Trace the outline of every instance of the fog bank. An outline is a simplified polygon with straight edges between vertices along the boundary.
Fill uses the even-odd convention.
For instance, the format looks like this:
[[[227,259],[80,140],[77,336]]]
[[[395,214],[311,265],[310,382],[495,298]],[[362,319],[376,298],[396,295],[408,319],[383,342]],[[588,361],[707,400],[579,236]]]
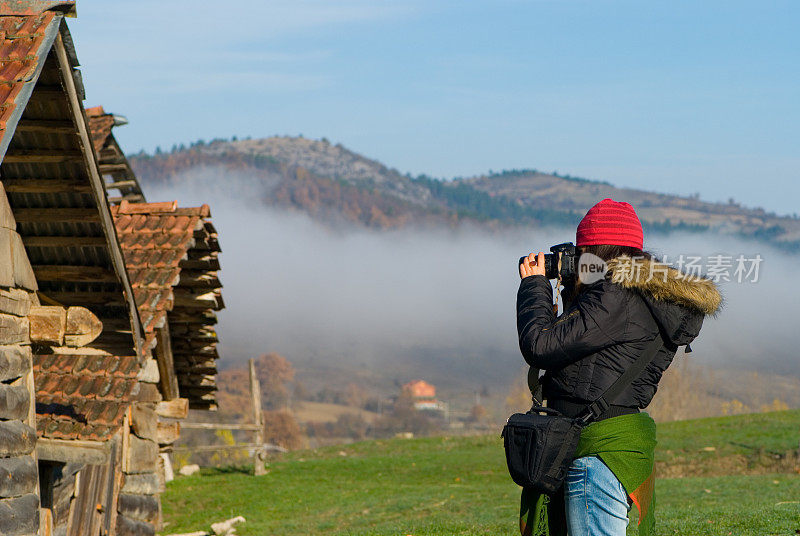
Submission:
[[[521,255],[574,239],[574,229],[531,229],[497,233],[466,224],[458,229],[377,231],[348,227],[331,229],[302,214],[267,208],[260,203],[266,187],[238,174],[207,168],[188,174],[169,188],[146,186],[149,201],[176,200],[183,207],[207,202],[220,235],[224,310],[219,313],[220,354],[228,362],[242,360],[264,352],[277,351],[296,363],[338,363],[369,367],[399,378],[425,377],[443,383],[506,384],[523,363],[516,343],[515,300],[519,280],[516,263]],[[646,237],[646,248],[663,255],[762,255],[759,283],[720,283],[727,304],[718,318],[709,319],[695,344],[693,358],[705,364],[796,374],[792,311],[797,311],[798,289],[790,284],[797,259],[753,242],[702,234]]]

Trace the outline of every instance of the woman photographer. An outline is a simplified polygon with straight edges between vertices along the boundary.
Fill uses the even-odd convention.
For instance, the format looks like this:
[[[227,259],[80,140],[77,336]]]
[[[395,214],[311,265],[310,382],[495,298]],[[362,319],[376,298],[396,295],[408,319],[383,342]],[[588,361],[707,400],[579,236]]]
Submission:
[[[639,412],[651,402],[663,373],[670,364],[678,347],[690,343],[698,334],[705,315],[717,313],[722,299],[713,281],[665,267],[643,251],[643,228],[631,204],[604,199],[589,210],[577,228],[576,241],[579,254],[592,253],[607,263],[606,277],[594,282],[564,281],[565,312],[557,317],[553,305],[553,288],[544,271],[544,254],[529,255],[519,268],[521,282],[517,299],[517,319],[519,342],[523,357],[532,369],[544,370],[540,387],[549,407],[574,418],[607,390],[661,333],[664,343],[642,373],[632,381],[602,414],[582,430],[578,447],[561,492],[551,497],[523,490],[520,524],[522,535],[625,536],[631,502],[639,509],[639,534],[654,535],[653,464],[656,425],[647,413]]]

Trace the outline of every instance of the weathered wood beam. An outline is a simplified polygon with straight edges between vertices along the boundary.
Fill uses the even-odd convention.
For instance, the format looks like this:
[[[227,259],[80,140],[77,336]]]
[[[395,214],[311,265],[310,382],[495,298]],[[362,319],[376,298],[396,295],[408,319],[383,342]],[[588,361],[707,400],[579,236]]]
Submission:
[[[87,180],[63,179],[39,179],[35,178],[13,179],[6,178],[2,182],[7,192],[18,193],[45,193],[58,192],[81,193],[89,193],[93,190]]]
[[[30,325],[30,335],[32,341],[47,344],[63,345],[66,326],[66,309],[59,306],[33,306],[29,314],[28,318]]]
[[[116,517],[116,527],[114,533],[118,536],[156,536],[156,531],[154,525],[143,521],[136,520],[129,518],[121,513],[118,513]]]
[[[34,265],[33,270],[38,281],[62,281],[85,282],[114,282],[118,281],[116,274],[106,268],[93,266],[75,266],[53,265]]]
[[[38,286],[36,278],[31,268],[21,237],[17,232],[5,227],[0,227],[0,251],[4,252],[5,257],[0,264],[0,286],[5,287],[21,287],[30,290],[37,290]]]
[[[93,292],[89,291],[81,292],[68,292],[48,291],[45,296],[61,304],[103,304],[113,306],[126,307],[125,298],[121,292]],[[128,328],[130,328],[130,320],[126,318]],[[100,319],[105,322],[104,318]]]
[[[142,474],[123,474],[123,481],[121,493],[126,493],[146,495],[151,495],[161,493],[165,490],[156,473],[144,473]]]
[[[21,317],[14,315],[0,314],[0,344],[6,344],[10,345],[19,344],[26,344],[30,342],[29,333],[29,321],[27,317]]]
[[[100,217],[97,208],[65,208],[55,207],[53,208],[21,208],[14,211],[14,215],[17,222],[30,223],[69,222],[100,222]]]
[[[200,351],[196,350],[175,351],[174,354],[176,365],[179,363],[187,363],[191,364],[195,362],[199,359],[218,359],[218,353],[215,346],[213,349]]]
[[[175,369],[184,372],[189,372],[195,369],[202,369],[206,368],[216,370],[216,361],[209,359],[203,361],[190,364],[185,363],[177,364]]]
[[[129,438],[128,450],[124,455],[128,457],[127,462],[127,472],[134,473],[138,473],[155,472],[157,468],[158,450],[158,445],[153,441],[146,439],[139,438],[138,436],[131,434]]]
[[[100,164],[99,169],[100,173],[104,174],[111,173],[119,171],[127,171],[131,168],[126,164]]]
[[[137,186],[137,181],[133,180],[121,180],[123,181],[118,181],[111,183],[105,183],[106,190],[111,189],[129,188]]]
[[[74,121],[78,129],[80,143],[84,150],[85,161],[94,191],[94,196],[98,206],[98,211],[101,215],[102,227],[107,237],[109,245],[109,255],[114,271],[117,275],[116,280],[122,285],[132,313],[131,319],[133,326],[131,343],[137,352],[141,352],[142,330],[136,305],[133,299],[133,294],[127,274],[125,264],[115,231],[114,222],[109,209],[105,190],[102,185],[104,181],[98,170],[96,155],[92,149],[92,140],[88,127],[82,103],[82,93],[76,85],[75,77],[69,76],[63,76],[61,81],[68,97],[67,101]],[[59,68],[62,73],[72,73],[72,68],[70,58],[62,35],[58,34],[51,50],[55,53]]]
[[[157,422],[157,443],[160,445],[170,445],[180,438],[181,423],[177,421],[172,421],[168,422],[162,421]]]
[[[191,394],[193,391],[202,394],[217,390],[216,380],[215,377],[211,376],[198,380],[189,379],[184,376],[179,379],[179,385],[182,392],[186,389],[190,389],[187,393]]]
[[[23,242],[26,247],[53,247],[57,248],[64,247],[103,247],[107,245],[106,240],[104,236],[93,236],[89,237],[85,236],[23,236]]]
[[[16,498],[0,499],[0,533],[4,536],[26,536],[38,534],[39,528],[39,511],[40,503],[38,494],[34,493],[30,493]]]
[[[99,158],[104,161],[108,159],[121,159],[125,156],[114,146],[113,145],[102,148],[98,155]]]
[[[176,368],[176,372],[183,374],[200,373],[198,374],[217,375],[217,369],[208,367],[195,367],[189,368],[179,367],[181,368]]]
[[[216,238],[207,238],[203,239],[195,239],[195,243],[192,248],[193,249],[199,250],[207,254],[212,251],[219,251],[220,249],[218,241]]]
[[[199,348],[193,348],[185,346],[179,348],[175,348],[173,352],[176,364],[180,362],[193,364],[206,361],[207,360],[215,360],[219,359],[216,343]]]
[[[66,440],[46,438],[40,438],[36,444],[36,450],[39,460],[55,461],[67,463],[83,463],[95,465],[100,465],[108,463],[111,458],[110,444],[101,442],[81,440]]]
[[[15,288],[5,289],[0,288],[0,313],[10,314],[18,316],[28,316],[33,299],[32,293],[24,290]]]
[[[193,319],[198,321],[178,323],[172,323],[173,329],[174,332],[182,337],[191,338],[203,338],[212,337],[216,335],[214,324],[216,324],[215,319],[210,319],[203,317]]]
[[[179,266],[183,269],[191,270],[214,271],[220,270],[220,264],[218,258],[210,258],[206,260],[184,260],[179,263]]]
[[[110,204],[120,203],[123,201],[128,201],[134,203],[140,202],[144,202],[144,196],[140,194],[128,194],[124,196],[119,196],[109,197],[108,199]]]
[[[218,289],[222,287],[222,284],[216,275],[201,271],[188,270],[184,273],[183,269],[180,274],[179,285],[183,287],[186,287],[202,289]]]
[[[36,492],[38,481],[38,473],[36,461],[33,456],[22,456],[24,457],[6,458],[0,459],[0,497],[14,497]]]
[[[37,85],[34,90],[31,96],[31,99],[36,100],[52,100],[60,97],[66,99],[67,95],[63,88],[60,86],[49,86]]]
[[[187,290],[179,288],[175,288],[174,293],[174,307],[177,308],[179,307],[205,309],[215,309],[219,307],[219,302],[216,296],[211,293],[199,294],[195,294]]]
[[[176,376],[171,343],[171,339],[169,323],[165,323],[163,327],[156,330],[156,355],[159,371],[161,391],[166,400],[174,399],[179,397],[178,385]]]
[[[3,163],[57,163],[83,161],[83,156],[81,151],[69,150],[58,150],[54,149],[44,150],[22,150],[19,149],[8,152],[3,159]]]
[[[9,457],[26,455],[32,452],[36,443],[36,431],[32,428],[19,421],[4,421],[0,423],[0,457]]]
[[[64,344],[69,347],[82,347],[87,345],[97,339],[103,331],[103,325],[96,315],[84,307],[71,306],[66,309],[66,324],[65,329]]]
[[[206,323],[184,323],[180,324],[174,324],[172,330],[173,336],[179,337],[183,337],[199,341],[201,340],[209,343],[213,342],[217,342],[217,335],[215,330]]]
[[[171,326],[189,324],[191,325],[196,324],[206,326],[211,326],[217,324],[218,320],[215,313],[210,310],[196,310],[172,310],[169,315],[169,322]]]
[[[218,257],[219,252],[215,251],[211,251],[199,250],[190,249],[187,253],[188,259],[193,260],[206,260],[210,258],[214,258]]]
[[[18,124],[15,131],[32,132],[59,133],[77,133],[77,130],[72,122],[68,120],[44,120],[22,119]]]
[[[0,381],[7,381],[16,379],[26,374],[31,369],[31,351],[29,346],[22,346],[13,345],[9,346],[0,346]]]
[[[0,228],[14,232],[16,229],[16,221],[13,214],[13,211],[10,205],[2,182],[0,182]]]
[[[156,406],[156,412],[158,416],[166,418],[181,419],[185,419],[188,415],[188,411],[189,407],[187,398],[178,398],[171,400],[158,402]]]
[[[153,405],[143,404],[134,404],[131,408],[131,431],[140,438],[155,441],[156,437],[157,416]]]
[[[145,523],[154,524],[158,522],[160,515],[160,507],[159,498],[154,495],[128,494],[120,494],[118,500],[117,506],[118,512],[127,518]]]
[[[193,350],[210,350],[214,348],[218,340],[215,336],[204,337],[199,334],[195,335],[190,333],[190,335],[176,336],[173,339],[173,344],[174,352]]]
[[[256,424],[235,424],[213,423],[201,423],[181,422],[181,428],[186,429],[213,430],[231,430],[254,431],[261,430],[260,426]]]
[[[25,385],[11,385],[0,383],[0,418],[5,419],[16,419],[23,420],[27,418],[31,397]],[[3,496],[1,492],[0,496]]]

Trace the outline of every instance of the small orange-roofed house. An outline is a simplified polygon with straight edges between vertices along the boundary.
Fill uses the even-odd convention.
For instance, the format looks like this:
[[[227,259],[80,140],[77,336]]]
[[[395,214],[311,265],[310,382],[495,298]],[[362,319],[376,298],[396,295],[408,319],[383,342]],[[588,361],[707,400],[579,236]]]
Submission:
[[[447,404],[438,400],[436,396],[436,386],[421,379],[416,379],[402,386],[402,391],[403,395],[408,396],[413,400],[413,404],[415,409],[422,411],[447,412]]]

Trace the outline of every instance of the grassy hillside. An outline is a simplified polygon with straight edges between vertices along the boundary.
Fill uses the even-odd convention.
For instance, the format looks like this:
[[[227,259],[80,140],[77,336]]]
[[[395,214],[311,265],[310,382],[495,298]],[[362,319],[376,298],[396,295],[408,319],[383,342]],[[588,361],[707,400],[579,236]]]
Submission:
[[[355,534],[471,535],[475,534],[516,535],[518,489],[507,476],[499,434],[477,437],[443,437],[406,440],[373,441],[309,451],[293,452],[270,464],[270,474],[257,478],[249,475],[249,467],[205,470],[199,476],[183,477],[169,484],[163,499],[167,534],[207,528],[209,523],[242,514],[248,521],[239,531],[240,535]],[[800,410],[659,424],[658,473],[693,474],[689,477],[660,478],[657,485],[659,534],[720,535],[793,534],[800,526],[800,482],[796,452],[800,435]]]

